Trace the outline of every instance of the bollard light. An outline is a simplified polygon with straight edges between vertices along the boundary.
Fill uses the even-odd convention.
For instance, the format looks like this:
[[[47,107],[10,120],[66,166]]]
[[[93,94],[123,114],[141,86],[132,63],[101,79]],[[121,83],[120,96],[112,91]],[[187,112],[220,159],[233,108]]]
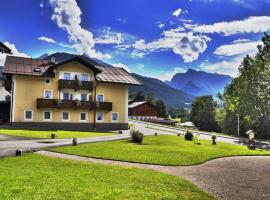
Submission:
[[[122,130],[121,130],[117,132],[119,133],[117,134],[123,134]]]
[[[15,153],[16,155],[17,156],[21,156],[22,154],[22,150],[17,149]]]
[[[156,131],[155,134],[156,137],[158,135]]]
[[[72,143],[73,146],[77,146],[77,138],[73,138]]]
[[[180,136],[182,134],[178,133],[177,136]]]
[[[51,139],[55,139],[56,135],[55,133],[51,133]]]

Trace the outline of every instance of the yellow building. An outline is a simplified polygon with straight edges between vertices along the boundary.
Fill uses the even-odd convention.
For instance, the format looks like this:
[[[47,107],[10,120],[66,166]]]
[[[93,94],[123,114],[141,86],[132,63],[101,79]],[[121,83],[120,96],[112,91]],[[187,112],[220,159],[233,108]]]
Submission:
[[[11,123],[14,128],[69,130],[81,130],[83,131],[96,129],[99,130],[122,130],[128,128],[128,84],[139,85],[142,84],[122,68],[113,67],[105,63],[79,56],[73,56],[72,58],[59,62],[55,61],[55,57],[51,57],[51,60],[41,60],[11,56],[7,56],[3,72],[6,78],[5,84],[7,89],[12,93],[11,118]]]

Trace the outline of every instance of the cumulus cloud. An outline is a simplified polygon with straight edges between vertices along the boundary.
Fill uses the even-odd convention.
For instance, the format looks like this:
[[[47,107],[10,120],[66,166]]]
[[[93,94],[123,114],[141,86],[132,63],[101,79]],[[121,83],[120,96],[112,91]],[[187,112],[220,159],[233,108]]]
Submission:
[[[222,34],[226,36],[242,33],[257,33],[266,32],[270,30],[270,16],[253,16],[242,20],[231,21],[227,22],[220,22],[208,25],[195,25],[185,24],[186,28],[189,28],[196,32],[203,33],[215,33]]]
[[[133,47],[137,50],[141,51],[145,53],[160,51],[171,50],[176,54],[180,55],[183,58],[184,62],[191,62],[198,59],[199,55],[205,51],[207,47],[207,42],[210,41],[210,38],[204,35],[199,34],[195,34],[191,32],[183,32],[181,27],[176,29],[174,29],[168,30],[163,32],[163,37],[161,38],[148,43],[145,42],[145,40],[139,40],[134,43]]]
[[[115,63],[117,64],[112,64],[112,66],[125,69],[127,72],[131,72],[131,71],[128,66],[122,63]]]
[[[8,42],[4,42],[5,45],[10,48],[14,56],[25,57],[29,57],[28,55],[17,50],[16,46],[14,46],[16,45]],[[6,58],[7,54],[3,53],[5,54],[1,54],[0,52],[0,66],[3,66]]]
[[[214,54],[221,56],[233,56],[247,54],[254,54],[257,50],[257,46],[263,42],[259,41],[254,41],[246,42],[243,40],[237,40],[239,41],[234,41],[234,43],[232,44],[227,44],[219,46],[214,52]]]
[[[172,15],[177,17],[181,14],[182,10],[183,9],[179,8],[178,9],[174,11]]]
[[[69,41],[73,43],[72,47],[73,46],[79,54],[84,54],[90,57],[92,57],[100,59],[107,59],[112,57],[108,54],[102,54],[101,52],[97,52],[94,48],[95,44],[95,41],[92,33],[89,31],[81,27],[81,15],[82,13],[80,9],[75,0],[51,0],[49,1],[53,9],[53,14],[51,18],[54,22],[55,21],[59,28],[60,28],[66,31],[68,35],[69,39]]]
[[[48,37],[42,36],[38,38],[38,40],[43,41],[50,43],[56,43],[54,39]]]
[[[115,44],[119,45],[125,40],[122,38],[122,34],[121,33],[117,33],[115,34],[109,34],[98,37],[100,38],[95,38],[95,43],[100,44]]]

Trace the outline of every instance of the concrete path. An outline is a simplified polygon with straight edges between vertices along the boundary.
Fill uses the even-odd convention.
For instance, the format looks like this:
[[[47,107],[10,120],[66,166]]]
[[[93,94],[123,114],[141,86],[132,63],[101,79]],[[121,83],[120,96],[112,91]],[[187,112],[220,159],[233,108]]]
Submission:
[[[176,167],[172,166],[165,166],[144,164],[107,160],[90,158],[45,151],[38,151],[37,154],[60,158],[87,162],[91,162],[103,164],[108,164],[121,166],[143,168],[155,170],[187,179],[200,187],[204,190],[218,199],[227,200],[265,200],[270,199],[270,157],[260,156],[248,156],[232,157],[216,159],[200,165],[192,166],[180,166]]]

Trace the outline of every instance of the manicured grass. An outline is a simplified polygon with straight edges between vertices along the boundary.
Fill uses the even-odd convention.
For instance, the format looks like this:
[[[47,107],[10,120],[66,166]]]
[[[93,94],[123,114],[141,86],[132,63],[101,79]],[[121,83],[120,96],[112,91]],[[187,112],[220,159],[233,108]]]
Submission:
[[[132,143],[126,140],[122,141],[117,141],[97,143],[86,144],[74,146],[59,147],[51,150],[54,151],[72,154],[100,158],[119,160],[146,163],[166,165],[190,165],[199,164],[215,158],[240,155],[270,155],[270,151],[256,150],[248,150],[246,146],[217,142],[217,145],[212,145],[211,140],[200,140],[201,145],[195,144],[191,141],[185,141],[181,136],[148,136],[150,137],[145,137],[142,145]]]
[[[0,200],[22,200],[26,199],[45,200],[92,199],[90,200],[131,199],[165,199],[163,200],[194,199],[207,200],[213,198],[191,183],[177,177],[172,176],[152,171],[133,168],[125,168],[113,166],[88,163],[76,161],[72,161],[32,154],[26,154],[21,157],[11,157],[0,160]]]
[[[104,132],[88,132],[70,131],[44,131],[26,130],[22,130],[4,129],[0,129],[0,134],[5,134],[9,135],[26,137],[33,138],[49,138],[51,137],[51,133],[55,133],[57,139],[70,138],[83,138],[90,137],[103,136],[107,136],[115,134],[116,133]]]

